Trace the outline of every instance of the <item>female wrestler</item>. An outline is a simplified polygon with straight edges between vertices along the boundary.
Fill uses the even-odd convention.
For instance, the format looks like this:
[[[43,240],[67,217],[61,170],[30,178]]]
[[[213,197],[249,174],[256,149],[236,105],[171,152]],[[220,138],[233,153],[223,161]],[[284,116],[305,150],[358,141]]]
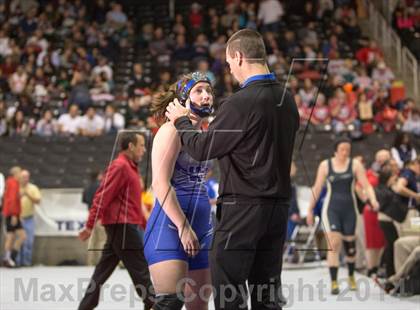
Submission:
[[[346,256],[346,261],[348,265],[348,272],[349,276],[348,281],[351,290],[357,290],[354,273],[356,253],[355,232],[357,221],[357,211],[354,187],[355,177],[366,191],[367,196],[373,209],[378,210],[379,206],[373,189],[367,180],[365,170],[360,162],[351,158],[351,141],[345,138],[340,138],[335,144],[335,153],[332,158],[322,161],[318,168],[315,184],[312,188],[313,194],[308,213],[307,220],[308,225],[313,225],[314,219],[312,211],[325,182],[327,187],[327,192],[322,211],[322,220],[326,233],[326,237],[330,248],[327,254],[327,260],[329,268],[331,280],[331,294],[339,294],[339,289],[337,278],[341,245],[343,244]]]
[[[187,309],[207,309],[208,299],[211,293],[208,257],[212,235],[211,216],[211,209],[205,185],[205,177],[209,168],[206,162],[197,162],[183,151],[181,143],[175,127],[169,122],[165,122],[159,129],[154,139],[152,150],[152,173],[153,177],[152,186],[156,201],[147,225],[145,235],[145,256],[148,262],[152,280],[156,292],[157,300],[154,306],[153,310],[168,309],[181,309],[184,303],[183,293]],[[179,81],[171,86],[168,92],[157,95],[152,104],[152,111],[158,119],[164,120],[166,108],[171,101],[178,100],[189,108],[189,116],[193,124],[199,131],[202,119],[210,115],[213,103],[213,90],[207,77],[198,72],[183,76]]]

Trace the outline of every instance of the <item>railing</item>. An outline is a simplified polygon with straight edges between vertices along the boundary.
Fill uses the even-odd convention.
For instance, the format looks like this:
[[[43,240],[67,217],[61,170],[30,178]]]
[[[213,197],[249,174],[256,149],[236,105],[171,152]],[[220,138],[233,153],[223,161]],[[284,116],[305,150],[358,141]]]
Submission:
[[[392,28],[391,25],[378,10],[376,6],[370,1],[368,2],[369,14],[367,22],[371,33],[371,37],[376,40],[383,51],[387,63],[405,84],[407,92],[407,95],[416,99],[417,103],[420,103],[419,82],[420,76],[419,71],[418,62],[414,55],[405,47],[403,47],[400,38]],[[379,9],[385,10],[385,6],[391,13],[395,6],[390,5],[392,1],[374,1],[376,5],[380,4]]]
[[[389,23],[391,23],[392,19],[392,15],[395,8],[396,7],[399,0],[370,0],[387,21]]]

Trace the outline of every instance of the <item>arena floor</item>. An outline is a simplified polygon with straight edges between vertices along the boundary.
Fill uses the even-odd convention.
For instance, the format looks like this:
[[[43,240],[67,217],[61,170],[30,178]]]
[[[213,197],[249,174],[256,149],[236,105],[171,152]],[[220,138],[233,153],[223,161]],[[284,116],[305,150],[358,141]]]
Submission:
[[[40,267],[13,269],[0,268],[0,309],[4,310],[31,309],[41,310],[56,309],[64,310],[71,309],[76,309],[87,281],[93,271],[93,267],[44,267]],[[315,269],[285,270],[283,278],[284,287],[283,292],[290,302],[284,309],[314,310],[319,309],[326,310],[330,309],[351,310],[355,309],[366,310],[420,310],[420,296],[405,298],[397,298],[385,295],[381,291],[371,280],[363,276],[356,277],[361,289],[357,292],[346,291],[346,282],[341,282],[342,294],[338,296],[330,296],[327,278],[328,272],[325,267]],[[116,270],[108,281],[109,286],[105,290],[103,294],[103,300],[97,309],[143,309],[142,304],[131,289],[129,276],[125,270]],[[345,277],[346,272],[343,268],[339,276]],[[212,304],[209,309],[214,309]]]

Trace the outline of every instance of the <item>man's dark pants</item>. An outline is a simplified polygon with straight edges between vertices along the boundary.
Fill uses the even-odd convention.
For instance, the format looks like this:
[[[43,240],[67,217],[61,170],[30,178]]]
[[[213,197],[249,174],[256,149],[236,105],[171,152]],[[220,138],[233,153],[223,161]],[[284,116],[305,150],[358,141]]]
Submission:
[[[79,310],[93,309],[98,305],[100,294],[100,288],[110,276],[117,266],[120,260],[123,262],[135,286],[137,294],[142,298],[148,310],[153,304],[153,289],[149,273],[148,266],[145,259],[143,249],[143,240],[141,240],[138,226],[133,224],[114,224],[112,225],[104,225],[106,231],[107,239],[99,262],[95,268],[93,275],[83,298],[79,306]]]
[[[286,232],[289,202],[287,201],[258,204],[241,203],[229,204],[218,204],[217,216],[218,220],[216,226],[212,249],[210,255],[212,281],[214,288],[214,301],[216,309],[247,309],[247,292],[246,283],[248,279],[248,289],[251,296],[251,305],[253,310],[260,309],[282,309],[281,281],[282,255]]]

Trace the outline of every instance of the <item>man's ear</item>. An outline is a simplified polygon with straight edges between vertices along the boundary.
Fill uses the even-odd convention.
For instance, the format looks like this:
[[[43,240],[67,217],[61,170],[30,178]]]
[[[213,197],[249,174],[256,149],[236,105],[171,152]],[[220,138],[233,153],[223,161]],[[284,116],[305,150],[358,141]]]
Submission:
[[[236,61],[238,65],[242,64],[243,58],[243,56],[241,52],[237,51],[235,51],[235,61]]]

